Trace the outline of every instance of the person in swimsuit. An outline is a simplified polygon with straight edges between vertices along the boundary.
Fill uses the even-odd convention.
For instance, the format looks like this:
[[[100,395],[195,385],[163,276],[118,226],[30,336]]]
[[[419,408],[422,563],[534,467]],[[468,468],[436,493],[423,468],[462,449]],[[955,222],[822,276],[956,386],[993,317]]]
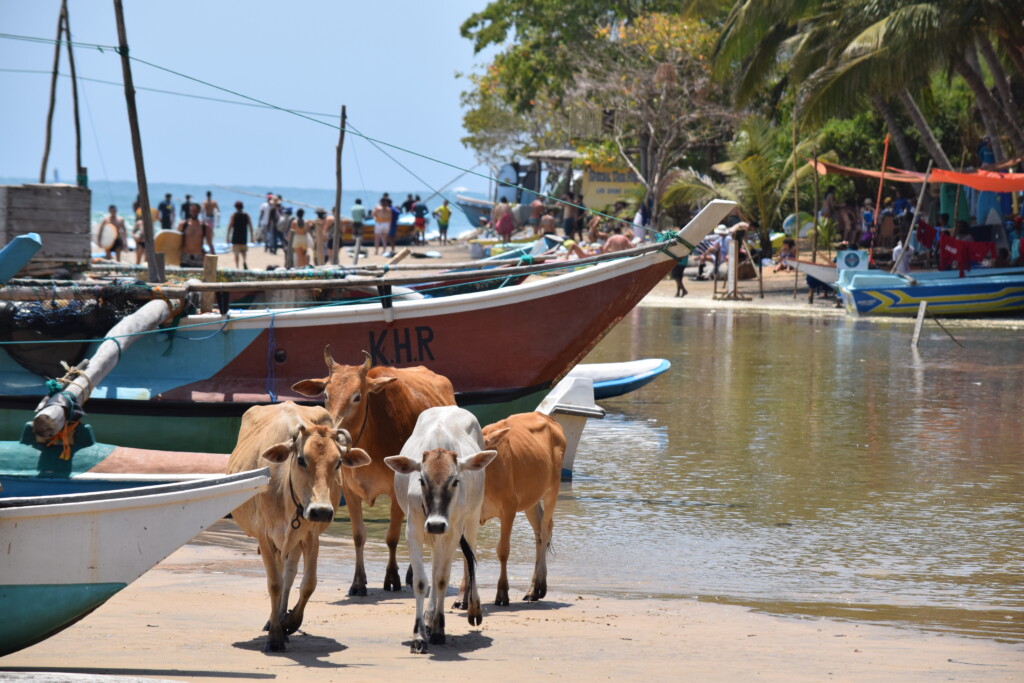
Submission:
[[[372,212],[375,224],[374,237],[374,255],[377,255],[382,247],[386,250],[391,220],[391,210],[389,206],[389,200],[382,198],[378,204],[374,208]]]
[[[212,236],[214,229],[219,221],[219,216],[220,212],[219,205],[216,201],[212,199],[212,191],[206,191],[206,199],[202,204],[203,221]]]
[[[295,259],[295,268],[305,268],[309,265],[308,254],[308,244],[309,232],[312,224],[304,219],[304,209],[300,208],[296,212],[296,216],[291,221],[289,227],[289,234],[290,246]]]
[[[239,261],[241,260],[243,268],[248,269],[247,257],[248,242],[254,239],[254,231],[250,216],[242,210],[244,205],[240,200],[234,204],[236,210],[229,221],[230,239],[234,256],[235,268],[239,268]]]
[[[212,236],[208,233],[205,225],[200,221],[198,216],[200,208],[198,204],[190,204],[190,216],[179,224],[178,229],[183,235],[181,262],[182,267],[202,267],[205,253],[204,242],[209,246],[209,253],[214,254]]]
[[[110,214],[104,217],[101,227],[108,224],[114,227],[117,235],[114,241],[110,247],[105,249],[105,258],[120,261],[122,251],[127,247],[127,235],[125,225],[123,219],[118,215],[116,206],[110,205],[108,208]]]

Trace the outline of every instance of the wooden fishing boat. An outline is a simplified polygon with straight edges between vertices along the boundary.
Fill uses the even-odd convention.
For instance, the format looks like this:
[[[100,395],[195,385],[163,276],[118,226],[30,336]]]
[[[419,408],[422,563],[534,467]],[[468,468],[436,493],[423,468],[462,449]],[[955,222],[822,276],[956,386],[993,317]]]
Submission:
[[[927,300],[929,313],[936,315],[959,315],[968,316],[1004,314],[1024,310],[1024,268],[978,268],[967,272],[962,278],[957,271],[937,271],[916,273],[906,276],[878,271],[841,271],[836,287],[842,295],[847,312],[856,315],[878,315],[911,316],[917,315],[920,303]]]
[[[593,383],[594,395],[597,400],[616,397],[635,391],[649,383],[671,367],[670,360],[654,358],[622,362],[610,363],[578,364],[569,372],[568,377],[589,378]]]
[[[219,453],[231,451],[243,412],[254,404],[305,398],[290,390],[295,381],[324,376],[323,349],[329,343],[337,360],[358,364],[365,349],[374,364],[400,366],[425,365],[453,381],[459,403],[473,411],[485,425],[512,413],[532,410],[547,391],[585,356],[617,322],[623,318],[733,207],[732,202],[714,201],[675,236],[656,245],[594,257],[587,268],[576,269],[583,261],[571,261],[573,271],[508,288],[421,300],[391,301],[386,288],[410,283],[410,278],[389,276],[378,283],[383,297],[373,302],[285,309],[235,310],[184,315],[152,333],[138,335],[130,348],[119,350],[117,366],[91,389],[86,422],[111,442],[130,447]],[[14,361],[9,344],[0,360],[0,434],[20,434],[45,388],[45,378]],[[260,283],[200,283],[146,293],[144,286],[134,292],[155,299],[260,288]],[[509,268],[507,274],[533,273],[567,264]],[[297,283],[296,287],[318,287],[316,279]],[[451,280],[465,276],[459,273],[446,276]]]
[[[0,498],[0,534],[6,550],[0,554],[0,621],[0,656],[14,652],[49,637],[80,620],[189,540],[246,500],[268,483],[267,468],[203,481],[106,492],[47,497]]]

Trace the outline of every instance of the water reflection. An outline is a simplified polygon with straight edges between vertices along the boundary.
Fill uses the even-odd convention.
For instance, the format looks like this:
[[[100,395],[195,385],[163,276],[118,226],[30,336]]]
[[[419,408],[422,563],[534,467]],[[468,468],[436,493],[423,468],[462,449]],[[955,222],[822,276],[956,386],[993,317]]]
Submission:
[[[558,503],[549,584],[554,588],[627,596],[693,597],[751,606],[776,613],[840,617],[1024,641],[1024,550],[1024,477],[1022,473],[1024,356],[1017,332],[985,329],[958,329],[962,350],[941,333],[925,335],[917,354],[910,349],[911,326],[894,323],[775,315],[639,308],[597,346],[588,360],[595,363],[661,356],[673,362],[671,371],[635,394],[605,402],[608,418],[588,425],[577,457],[575,482],[564,486]],[[533,532],[520,514],[516,524],[509,570],[514,594],[527,588],[533,565]],[[374,584],[383,577],[386,501],[370,512],[368,571]],[[492,584],[497,578],[497,522],[492,520],[481,530],[481,581]],[[347,523],[333,525],[332,533],[349,535]]]

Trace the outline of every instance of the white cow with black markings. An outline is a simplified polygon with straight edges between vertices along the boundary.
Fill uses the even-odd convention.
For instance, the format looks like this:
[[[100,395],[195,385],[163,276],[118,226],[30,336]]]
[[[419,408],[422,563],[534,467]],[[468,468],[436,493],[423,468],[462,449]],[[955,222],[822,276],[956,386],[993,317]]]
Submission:
[[[395,471],[395,495],[407,519],[407,536],[416,604],[416,617],[411,652],[426,653],[428,644],[445,643],[443,604],[446,589],[450,582],[451,565],[457,548],[461,548],[466,560],[467,578],[465,605],[471,626],[482,624],[482,612],[475,577],[475,546],[484,494],[485,468],[497,454],[496,450],[485,450],[480,424],[472,413],[455,406],[431,407],[420,414],[412,434],[402,447],[401,454],[385,458],[386,464]],[[424,543],[431,547],[432,573],[427,611],[424,616],[423,605],[427,590],[422,548]]]

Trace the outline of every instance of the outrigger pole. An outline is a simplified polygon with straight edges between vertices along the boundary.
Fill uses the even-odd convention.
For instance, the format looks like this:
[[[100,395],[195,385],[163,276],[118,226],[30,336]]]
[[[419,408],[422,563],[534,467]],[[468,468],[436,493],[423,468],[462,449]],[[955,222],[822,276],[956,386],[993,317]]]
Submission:
[[[163,255],[157,256],[155,250],[153,226],[143,156],[141,138],[135,101],[135,92],[132,78],[122,4],[121,0],[113,0],[116,18],[119,44],[117,51],[121,57],[126,100],[135,162],[141,214],[143,224],[149,282],[164,282]]]

